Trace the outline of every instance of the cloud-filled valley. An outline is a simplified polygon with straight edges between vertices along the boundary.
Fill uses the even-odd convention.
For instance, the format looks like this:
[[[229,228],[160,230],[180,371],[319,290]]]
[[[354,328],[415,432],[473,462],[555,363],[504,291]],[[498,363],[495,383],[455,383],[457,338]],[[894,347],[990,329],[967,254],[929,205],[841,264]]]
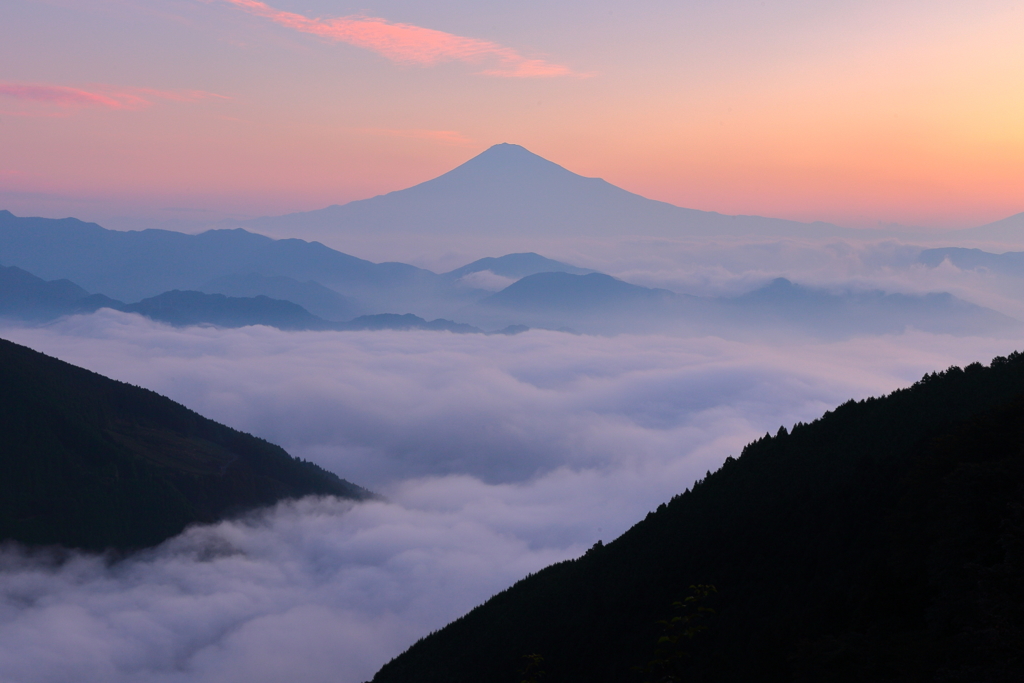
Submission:
[[[77,554],[62,563],[4,548],[0,637],[0,678],[23,681],[58,681],[75,670],[78,680],[279,680],[283,673],[306,680],[364,681],[389,657],[525,575],[557,560],[579,555],[599,539],[608,541],[762,433],[812,419],[847,399],[875,395],[913,382],[926,372],[1009,352],[1007,340],[910,333],[833,342],[744,343],[712,337],[586,336],[536,330],[510,337],[422,332],[285,332],[271,328],[168,327],[134,315],[106,310],[37,327],[4,327],[1,336],[106,375],[156,390],[218,421],[263,437],[386,496],[386,501],[360,504],[311,499],[285,504],[247,518],[193,529],[155,549],[113,563]],[[41,632],[48,632],[45,652],[38,647]]]

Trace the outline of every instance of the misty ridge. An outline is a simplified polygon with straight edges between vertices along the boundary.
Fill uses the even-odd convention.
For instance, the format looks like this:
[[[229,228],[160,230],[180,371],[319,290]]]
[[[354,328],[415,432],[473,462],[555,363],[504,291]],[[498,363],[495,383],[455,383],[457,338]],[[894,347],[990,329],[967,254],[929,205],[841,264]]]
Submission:
[[[302,239],[275,240],[239,229],[210,231],[195,235],[156,230],[117,232],[75,220],[22,219],[5,212],[0,213],[0,260],[4,285],[0,314],[24,320],[43,320],[105,308],[137,313],[174,325],[203,324],[230,327],[258,324],[296,330],[429,329],[463,333],[520,331],[528,326],[598,334],[647,333],[742,335],[774,330],[825,337],[901,332],[907,326],[932,332],[1006,334],[1018,329],[1018,320],[943,292],[921,294],[802,286],[780,277],[737,296],[699,296],[632,284],[606,274],[529,253],[483,258],[443,274],[401,263],[372,263]],[[964,270],[984,270],[1015,277],[1021,270],[1017,253],[998,255],[976,250],[922,249],[915,263],[933,270],[949,263]]]

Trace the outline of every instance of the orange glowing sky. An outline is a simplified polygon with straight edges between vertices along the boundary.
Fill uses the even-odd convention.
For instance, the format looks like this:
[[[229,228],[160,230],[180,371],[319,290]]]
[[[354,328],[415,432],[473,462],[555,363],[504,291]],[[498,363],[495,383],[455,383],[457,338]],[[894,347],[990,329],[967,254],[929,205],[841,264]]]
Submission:
[[[0,23],[0,206],[21,215],[75,216],[102,222],[130,216],[142,221],[252,216],[308,210],[398,189],[436,176],[497,142],[515,142],[580,174],[600,177],[639,194],[691,208],[832,222],[861,228],[891,223],[940,228],[977,226],[1024,210],[1024,2],[856,2],[547,2],[487,3],[397,0],[357,5],[334,0],[10,0]]]

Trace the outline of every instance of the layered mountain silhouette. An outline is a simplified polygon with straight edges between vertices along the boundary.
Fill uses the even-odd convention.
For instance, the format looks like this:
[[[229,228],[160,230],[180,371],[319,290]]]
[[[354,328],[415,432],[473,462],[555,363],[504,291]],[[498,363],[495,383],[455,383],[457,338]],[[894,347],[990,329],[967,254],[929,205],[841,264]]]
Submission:
[[[20,268],[0,266],[0,316],[28,320],[47,320],[70,314],[91,312],[103,307],[121,307],[121,303],[103,295],[91,294],[68,279],[46,281]]]
[[[363,330],[419,330],[446,331],[460,334],[475,333],[482,333],[482,330],[473,326],[444,319],[436,319],[431,322],[412,314],[376,314],[359,317],[344,323],[337,324],[333,329],[354,331]]]
[[[918,257],[919,262],[932,267],[937,267],[946,260],[956,267],[963,270],[984,270],[994,273],[1019,277],[1024,277],[1024,252],[1008,252],[999,254],[987,252],[979,249],[961,248],[952,247],[922,250]],[[1022,233],[1024,233],[1024,223],[1022,223]]]
[[[908,326],[924,331],[965,335],[991,333],[1004,334],[1021,329],[1019,321],[987,308],[972,304],[947,293],[934,293],[915,295],[877,291],[844,291],[836,293],[795,284],[784,278],[777,278],[767,285],[743,296],[720,300],[721,308],[727,319],[734,317],[753,329],[789,328],[802,330],[825,337],[859,334],[877,334],[899,332]]]
[[[679,238],[730,235],[766,237],[813,237],[860,236],[864,233],[824,223],[806,223],[753,216],[732,216],[683,208],[642,197],[599,179],[580,176],[517,145],[507,143],[495,145],[449,172],[416,186],[367,199],[314,211],[238,222],[238,226],[279,235],[395,234],[558,237],[598,237],[641,235]]]
[[[633,332],[683,332],[707,334],[758,334],[768,331],[793,331],[825,338],[840,338],[852,335],[902,332],[907,326],[927,331],[957,334],[1006,333],[1019,329],[1021,323],[990,309],[971,304],[946,293],[915,295],[844,291],[839,293],[802,286],[781,277],[748,294],[730,298],[695,297],[634,285],[603,274],[542,273],[528,276],[464,309],[459,316],[484,327],[499,327],[514,320],[532,327],[568,327],[581,332],[604,333]]]
[[[376,673],[373,683],[517,683],[525,679],[578,683],[704,682],[1019,681],[1024,675],[1024,354],[1014,353],[985,367],[978,363],[927,375],[913,386],[883,397],[848,402],[813,422],[762,437],[607,545],[599,543],[578,559],[557,564],[525,578],[441,630],[428,635]]]
[[[331,324],[316,316],[297,304],[260,295],[255,297],[229,297],[219,294],[207,294],[202,292],[173,290],[133,304],[122,306],[121,310],[140,314],[155,320],[177,326],[207,324],[229,328],[257,325],[264,325],[286,330],[316,330],[329,329]]]
[[[500,257],[488,257],[480,259],[444,274],[447,278],[458,280],[472,274],[486,271],[502,277],[517,280],[527,276],[542,273],[569,273],[579,275],[595,272],[589,269],[581,268],[541,256],[535,252],[510,254]]]
[[[301,281],[285,276],[271,276],[254,273],[243,273],[216,278],[197,289],[200,291],[234,297],[249,297],[264,296],[294,302],[320,318],[332,321],[344,321],[359,315],[361,308],[357,302],[313,280]]]
[[[312,463],[297,460],[273,444],[209,420],[156,393],[107,378],[15,344],[0,339],[0,433],[4,434],[0,454],[0,542],[13,541],[31,545],[57,545],[95,550],[110,549],[125,550],[154,545],[182,531],[189,524],[210,522],[284,499],[312,495],[329,495],[360,500],[374,495]]]
[[[459,333],[484,333],[479,328],[445,319],[426,320],[413,314],[379,314],[359,316],[346,322],[328,321],[314,315],[298,304],[261,295],[250,297],[235,297],[188,290],[173,290],[129,305],[98,294],[89,294],[69,280],[46,281],[18,268],[0,266],[0,316],[29,321],[48,321],[64,315],[93,312],[101,308],[108,308],[141,315],[174,326],[205,325],[227,328],[261,325],[287,330],[325,330],[348,331],[371,330],[426,330]],[[514,326],[500,331],[506,335],[527,330],[525,326]],[[302,287],[303,291],[319,292],[316,283],[314,288]]]
[[[517,309],[522,308],[538,310],[601,312],[613,311],[623,307],[631,308],[649,306],[653,310],[661,310],[662,306],[674,303],[683,297],[667,290],[649,288],[631,284],[605,274],[593,273],[582,275],[560,272],[537,274],[525,277],[501,291],[484,299],[483,304],[490,306]]]
[[[998,221],[978,227],[958,230],[948,234],[950,236],[967,240],[976,240],[990,242],[1000,242],[1008,244],[1024,245],[1024,212],[1022,212]]]
[[[286,330],[335,330],[418,329],[479,334],[483,329],[516,332],[533,327],[603,334],[656,332],[728,335],[760,334],[771,331],[800,333],[825,338],[841,338],[858,334],[898,333],[908,326],[927,331],[957,334],[1003,334],[1020,330],[1019,321],[944,293],[913,295],[847,291],[833,292],[801,286],[780,278],[753,292],[734,298],[702,298],[630,284],[607,275],[567,266],[534,254],[515,254],[495,259],[484,259],[445,275],[456,289],[460,280],[486,271],[492,278],[555,265],[584,272],[539,272],[521,278],[496,293],[470,289],[479,300],[459,308],[454,316],[465,323],[446,318],[427,319],[414,314],[383,313],[366,315],[342,322],[320,318],[293,301],[263,295],[236,297],[190,290],[172,290],[128,305],[101,294],[90,294],[70,280],[46,281],[16,267],[0,268],[0,316],[42,321],[73,313],[87,313],[105,307],[136,313],[177,326],[205,324],[229,328],[263,324]],[[289,277],[248,274],[221,278],[212,283],[258,291],[262,285],[306,297],[336,312],[350,310],[350,300],[314,281],[301,282]],[[935,250],[934,260],[951,257],[988,261],[997,256],[974,250]],[[1015,255],[1005,254],[1002,263]]]
[[[591,270],[577,267],[541,256],[535,253],[517,253],[495,258],[491,257],[483,258],[444,274],[448,278],[460,286],[490,291],[499,291],[520,279],[527,276],[549,272],[561,273],[584,274],[595,272]]]
[[[277,240],[242,230],[215,230],[196,235],[159,230],[117,232],[75,219],[20,218],[0,210],[0,263],[16,266],[45,279],[68,279],[88,290],[126,301],[134,301],[172,290],[199,290],[220,278],[255,274],[271,277],[283,276],[302,282],[315,281],[355,301],[357,314],[404,310],[426,315],[444,314],[474,299],[478,293],[428,270],[401,263],[374,263],[339,252],[318,243],[294,239]]]
[[[347,322],[328,321],[314,315],[297,304],[260,295],[255,297],[228,297],[218,294],[207,294],[202,292],[175,290],[128,305],[121,306],[119,310],[139,314],[174,326],[209,325],[227,328],[235,328],[254,325],[263,325],[285,330],[329,330],[342,331],[417,330],[446,331],[461,334],[484,332],[479,328],[445,319],[426,320],[413,314],[379,314],[359,316]]]
[[[422,329],[468,330],[459,324],[490,330],[523,326],[605,333],[679,332],[706,334],[743,334],[756,329],[784,329],[825,337],[902,331],[906,327],[957,334],[1000,333],[1015,330],[1016,320],[945,294],[907,295],[872,292],[826,292],[778,280],[760,291],[730,300],[693,297],[634,285],[529,252],[482,259],[441,275],[403,263],[371,263],[312,242],[293,239],[276,240],[239,229],[210,231],[195,236],[158,230],[119,233],[73,219],[19,218],[0,210],[0,262],[14,264],[0,275],[11,282],[0,296],[0,315],[41,319],[108,306],[138,312],[172,324],[271,325],[285,329],[341,329],[336,324],[363,315],[408,314],[423,318]],[[1012,273],[1019,266],[1020,254],[989,254],[975,250],[942,249],[922,251],[918,259],[931,266],[949,258],[961,267],[983,267]],[[528,153],[511,150],[514,158]],[[393,317],[401,329],[409,326]]]

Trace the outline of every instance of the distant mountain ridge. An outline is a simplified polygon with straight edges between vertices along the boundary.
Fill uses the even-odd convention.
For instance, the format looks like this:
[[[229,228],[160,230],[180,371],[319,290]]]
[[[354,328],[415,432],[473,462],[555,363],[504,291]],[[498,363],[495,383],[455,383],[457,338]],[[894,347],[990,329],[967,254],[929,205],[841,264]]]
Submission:
[[[1022,212],[997,221],[981,226],[953,231],[949,235],[959,238],[997,242],[1020,245],[1024,245],[1024,212]]]
[[[634,285],[603,274],[540,273],[526,277],[464,309],[459,316],[484,327],[499,327],[514,321],[534,327],[569,328],[585,333],[650,332],[679,332],[703,334],[755,334],[791,331],[827,338],[869,333],[899,333],[908,326],[927,331],[958,334],[1007,333],[1020,330],[1022,323],[990,309],[971,304],[946,293],[919,295],[889,294],[879,291],[834,293],[793,283],[782,277],[739,297],[698,297]]]
[[[280,235],[377,234],[402,234],[488,236],[601,237],[639,235],[679,238],[732,235],[764,237],[863,237],[864,231],[852,230],[821,222],[809,223],[754,216],[733,216],[679,207],[634,194],[598,178],[582,177],[517,145],[504,143],[495,145],[441,176],[402,190],[313,211],[234,222],[241,227]]]
[[[447,318],[426,319],[416,315],[388,313],[359,316],[344,322],[325,320],[293,302],[260,295],[253,297],[233,297],[190,290],[172,290],[128,305],[99,294],[90,295],[69,280],[47,282],[19,268],[0,268],[0,316],[42,321],[74,313],[88,313],[104,307],[135,313],[172,325],[211,325],[230,328],[262,324],[285,330],[427,330],[482,334],[485,329],[513,333],[532,327],[600,334],[659,332],[748,336],[752,334],[797,332],[820,337],[840,338],[857,334],[899,333],[908,326],[927,331],[956,334],[1003,333],[1020,331],[1022,324],[1011,318],[944,293],[921,295],[887,294],[879,291],[835,293],[796,285],[783,277],[742,296],[727,298],[702,298],[631,284],[601,273],[542,272],[527,276],[459,310],[459,323]],[[331,291],[313,282],[302,284],[292,279],[245,276],[243,284],[268,282],[315,296],[318,301],[347,303],[343,297],[329,298]],[[528,261],[539,267],[548,265],[543,257],[529,255]]]
[[[91,312],[103,307],[110,306],[119,307],[124,304],[99,294],[91,294],[71,281],[66,279],[47,281],[19,268],[13,266],[7,267],[0,265],[0,317],[42,321],[70,314]]]
[[[603,334],[634,333],[757,334],[758,327],[775,332],[789,330],[828,338],[867,333],[898,333],[908,326],[931,332],[969,334],[1015,332],[1019,321],[943,293],[913,295],[850,291],[831,293],[780,280],[763,289],[731,300],[696,297],[639,286],[529,252],[482,259],[441,275],[402,263],[371,263],[318,244],[295,239],[276,240],[239,229],[189,235],[153,230],[123,234],[72,219],[19,218],[0,211],[0,261],[42,277],[30,294],[24,277],[0,297],[0,315],[30,318],[26,308],[16,314],[17,305],[35,306],[42,317],[94,310],[104,306],[141,312],[173,324],[211,324],[231,327],[263,323],[284,329],[339,329],[339,321],[366,315],[399,316],[409,314],[424,320],[417,329],[494,330],[525,326]],[[1014,255],[949,249],[921,251],[919,258],[925,263],[948,258],[982,267],[1015,269],[1019,260]],[[57,288],[70,286],[102,293],[81,299],[81,291],[57,293]],[[387,318],[402,329],[409,326],[395,317]],[[14,271],[3,271],[0,276],[11,278]],[[116,299],[139,302],[126,306]]]
[[[45,281],[15,267],[0,267],[0,316],[34,322],[45,322],[65,315],[94,312],[102,307],[140,315],[174,326],[207,325],[230,328],[260,325],[295,331],[309,330],[322,331],[413,330],[445,331],[459,334],[484,333],[480,328],[444,319],[427,320],[412,314],[379,314],[359,316],[344,322],[323,320],[292,301],[275,299],[262,295],[251,297],[235,297],[188,290],[173,290],[129,305],[98,294],[89,294],[69,280]],[[527,330],[522,326],[511,326],[498,333],[512,334]]]
[[[207,294],[202,292],[174,290],[133,304],[120,306],[118,310],[140,314],[155,320],[176,326],[207,325],[228,328],[262,325],[289,331],[341,331],[424,330],[462,334],[483,334],[483,329],[445,319],[426,320],[413,314],[378,314],[359,316],[348,321],[339,322],[323,320],[293,302],[273,299],[265,296],[247,297],[228,297],[218,294]]]
[[[329,248],[321,244],[295,239],[278,240],[241,230],[214,230],[195,235],[159,230],[119,232],[74,219],[21,218],[0,210],[0,263],[21,268],[47,280],[68,279],[89,291],[100,292],[119,300],[134,301],[172,290],[198,290],[221,277],[251,274],[286,277],[299,281],[314,280],[357,302],[357,313],[371,313],[383,310],[406,309],[429,315],[449,312],[476,297],[475,290],[458,287],[441,275],[403,263],[373,263]]]
[[[499,276],[516,279],[541,273],[560,272],[582,275],[596,271],[570,265],[562,262],[547,258],[533,252],[508,254],[500,257],[488,257],[482,258],[454,270],[444,273],[444,277],[456,280],[470,274],[487,271]]]
[[[930,249],[923,250],[918,257],[918,261],[930,267],[936,267],[947,260],[956,267],[965,270],[985,269],[997,273],[1019,277],[1024,277],[1024,252],[992,253],[977,249],[951,247]]]
[[[363,312],[359,303],[313,280],[302,281],[286,276],[271,276],[254,273],[240,273],[215,278],[196,289],[211,294],[221,294],[233,297],[253,297],[263,295],[271,298],[294,302],[320,318],[331,321],[349,320]]]
[[[605,274],[591,273],[580,275],[564,272],[543,272],[524,277],[503,290],[481,301],[479,305],[499,308],[544,310],[571,313],[598,313],[607,315],[627,306],[632,312],[647,306],[660,313],[663,307],[691,297],[680,295],[664,289],[655,289],[631,284]]]
[[[177,326],[208,324],[231,328],[252,325],[264,325],[286,330],[321,330],[330,328],[330,323],[312,314],[299,305],[289,301],[273,299],[262,295],[254,297],[229,297],[219,294],[208,294],[196,291],[173,290],[135,303],[122,306],[120,310],[133,313],[138,313],[155,320]]]

